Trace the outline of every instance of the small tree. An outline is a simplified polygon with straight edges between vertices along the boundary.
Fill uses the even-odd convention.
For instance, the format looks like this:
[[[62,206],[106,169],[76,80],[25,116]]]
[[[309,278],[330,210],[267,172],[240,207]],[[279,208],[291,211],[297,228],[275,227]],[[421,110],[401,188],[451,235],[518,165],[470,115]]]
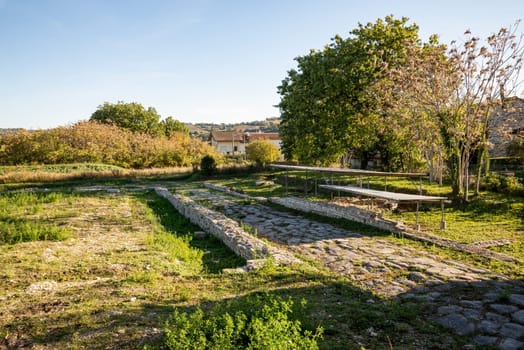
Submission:
[[[217,167],[216,161],[213,156],[207,155],[202,158],[201,163],[201,173],[205,176],[210,176],[216,173]]]
[[[256,162],[260,166],[265,166],[266,163],[275,161],[279,158],[280,154],[278,147],[268,140],[256,140],[248,145],[246,148],[247,159]]]

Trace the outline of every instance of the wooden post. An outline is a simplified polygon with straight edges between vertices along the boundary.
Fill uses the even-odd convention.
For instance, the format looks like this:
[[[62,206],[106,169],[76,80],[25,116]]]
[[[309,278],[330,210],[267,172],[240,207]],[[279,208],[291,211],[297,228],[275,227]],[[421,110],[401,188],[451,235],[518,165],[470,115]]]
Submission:
[[[419,211],[420,201],[417,201],[416,206],[416,222],[415,229],[418,231],[420,231],[419,216]]]
[[[285,177],[285,185],[286,197],[288,194],[288,170],[286,170]]]
[[[446,228],[446,224],[444,215],[445,211],[444,204],[444,200],[441,200],[441,215],[440,230],[445,230]]]
[[[304,193],[307,197],[307,189],[308,185],[307,187],[308,179],[308,171],[306,170],[305,174],[304,189]]]

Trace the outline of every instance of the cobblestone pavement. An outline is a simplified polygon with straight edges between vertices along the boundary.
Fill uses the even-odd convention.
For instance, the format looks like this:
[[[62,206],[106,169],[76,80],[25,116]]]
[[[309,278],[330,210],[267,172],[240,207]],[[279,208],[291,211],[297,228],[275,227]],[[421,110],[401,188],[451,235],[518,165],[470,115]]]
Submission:
[[[403,302],[414,300],[425,302],[434,320],[457,334],[471,336],[478,345],[491,345],[504,350],[524,349],[524,327],[524,285],[516,281],[511,281],[500,275],[456,261],[444,259],[376,237],[369,237],[330,224],[318,222],[301,216],[279,211],[258,203],[253,203],[213,191],[195,189],[187,191],[186,195],[250,226],[256,230],[260,236],[285,247],[293,252],[319,261],[331,270],[347,277],[363,289]]]

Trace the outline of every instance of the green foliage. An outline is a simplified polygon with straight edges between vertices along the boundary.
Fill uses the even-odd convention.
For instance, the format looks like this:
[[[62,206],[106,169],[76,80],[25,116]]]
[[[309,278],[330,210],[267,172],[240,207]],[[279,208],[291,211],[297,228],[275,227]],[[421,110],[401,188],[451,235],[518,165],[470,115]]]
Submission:
[[[507,153],[508,156],[515,157],[519,158],[521,164],[524,164],[524,137],[515,137],[508,146]]]
[[[259,165],[264,165],[271,162],[277,160],[280,154],[278,147],[268,140],[257,140],[246,146],[246,151],[247,159],[255,162]]]
[[[166,135],[165,136],[169,137],[173,135],[174,133],[179,132],[187,135],[189,134],[189,130],[184,123],[181,122],[177,120],[170,116],[160,122],[160,126],[161,132]]]
[[[321,339],[322,329],[318,327],[315,333],[309,331],[302,331],[300,320],[291,320],[294,302],[290,299],[285,301],[277,297],[264,298],[255,296],[250,296],[240,306],[229,303],[224,307],[217,307],[207,316],[199,307],[193,313],[180,312],[178,309],[166,324],[164,344],[167,349],[175,350],[196,349],[282,349],[302,349],[306,350],[318,349],[317,340]]]
[[[65,228],[63,228],[26,216],[29,214],[35,214],[43,210],[45,204],[55,203],[64,199],[61,195],[54,193],[45,194],[27,193],[16,193],[12,194],[0,194],[0,244],[13,244],[32,241],[43,240],[50,240],[52,241],[63,240],[71,236],[71,231]]]
[[[489,174],[483,178],[481,184],[481,188],[494,192],[503,193],[510,195],[524,196],[524,184],[519,181],[519,178],[511,175],[507,175]]]
[[[150,107],[146,109],[140,104],[135,102],[131,103],[127,103],[120,101],[114,104],[105,101],[103,105],[98,106],[97,110],[91,115],[90,120],[105,124],[113,125],[136,132],[145,133],[151,135],[158,135],[162,133],[159,122],[160,116],[154,108]]]
[[[402,132],[391,132],[396,123],[386,123],[384,119],[388,115],[387,105],[382,102],[374,91],[374,85],[384,79],[384,66],[399,67],[403,65],[407,57],[406,42],[418,43],[418,27],[414,25],[407,25],[408,18],[398,20],[389,15],[383,20],[379,19],[376,23],[360,24],[346,40],[336,35],[331,44],[320,51],[313,51],[308,55],[296,58],[298,70],[290,70],[278,90],[281,96],[280,107],[282,120],[280,130],[283,143],[283,152],[287,159],[296,159],[303,163],[311,163],[328,164],[336,161],[343,155],[350,151],[359,154],[374,150],[378,144],[393,152],[395,144],[403,137]],[[387,166],[390,159],[386,157]]]
[[[217,170],[217,166],[216,161],[214,157],[210,155],[205,155],[201,160],[200,166],[202,175],[207,176],[211,176],[215,174]]]

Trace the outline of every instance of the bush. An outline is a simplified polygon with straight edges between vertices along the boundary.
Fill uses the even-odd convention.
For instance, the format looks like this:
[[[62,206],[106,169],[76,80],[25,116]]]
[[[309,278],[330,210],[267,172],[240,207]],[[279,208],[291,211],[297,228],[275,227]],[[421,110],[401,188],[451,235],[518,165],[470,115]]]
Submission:
[[[207,176],[211,176],[215,174],[217,170],[217,166],[215,158],[210,155],[207,155],[202,158],[200,166],[202,175]]]
[[[257,140],[246,146],[246,151],[247,159],[256,162],[259,166],[263,166],[267,163],[273,162],[279,158],[280,154],[278,147],[268,140]]]
[[[194,313],[179,312],[178,309],[166,324],[164,343],[165,347],[172,350],[199,349],[289,349],[318,349],[317,340],[321,338],[322,329],[318,328],[314,334],[310,331],[302,331],[300,321],[289,319],[294,305],[292,300],[284,301],[279,298],[272,297],[265,301],[257,297],[249,297],[240,305],[227,304],[226,308],[218,307],[207,316],[199,307]]]
[[[482,179],[481,187],[485,190],[495,192],[504,193],[509,195],[524,196],[524,184],[520,181],[518,177],[511,175],[489,174]]]
[[[169,137],[163,136],[156,136],[135,132],[112,125],[101,124],[96,122],[80,122],[71,126],[35,131],[16,130],[0,134],[0,164],[4,165],[41,164],[61,164],[85,162],[110,164],[126,168],[139,168],[189,166],[200,163],[203,156],[208,154],[220,159],[217,151],[211,146],[199,140],[192,139],[186,134],[178,132],[172,132]]]

